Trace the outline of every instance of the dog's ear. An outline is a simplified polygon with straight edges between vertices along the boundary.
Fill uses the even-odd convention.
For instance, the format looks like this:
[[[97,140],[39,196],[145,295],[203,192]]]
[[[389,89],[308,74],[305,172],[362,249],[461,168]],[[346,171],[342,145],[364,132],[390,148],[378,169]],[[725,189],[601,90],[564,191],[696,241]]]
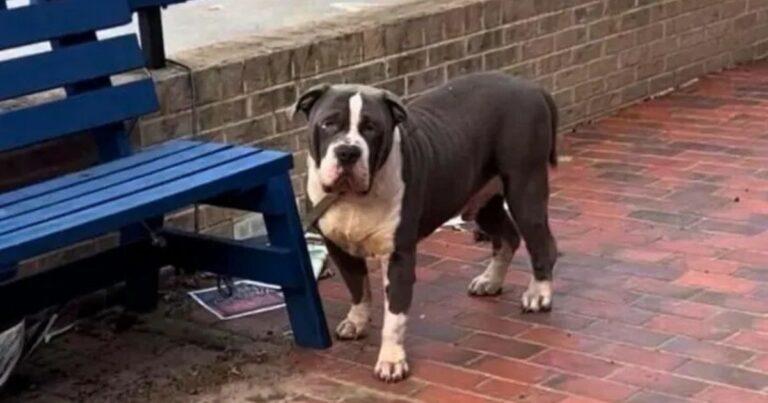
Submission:
[[[316,101],[320,99],[327,91],[331,87],[330,84],[325,83],[321,83],[310,88],[300,95],[292,111],[292,116],[295,118],[298,113],[301,112],[308,118],[311,110]]]
[[[408,117],[407,109],[400,97],[393,93],[387,90],[383,91],[383,96],[385,101],[389,107],[395,120],[395,124],[398,125],[406,121]]]

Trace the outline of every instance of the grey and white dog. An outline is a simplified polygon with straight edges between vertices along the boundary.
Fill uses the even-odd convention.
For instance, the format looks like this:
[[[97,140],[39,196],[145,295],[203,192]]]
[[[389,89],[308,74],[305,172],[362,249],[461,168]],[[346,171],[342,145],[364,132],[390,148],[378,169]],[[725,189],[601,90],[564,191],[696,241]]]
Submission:
[[[346,318],[335,328],[338,339],[354,339],[364,335],[370,318],[371,296],[366,258],[378,259],[382,270],[385,308],[381,347],[374,373],[383,381],[397,381],[406,377],[409,371],[403,344],[408,312],[412,302],[418,242],[459,212],[473,220],[492,239],[493,257],[485,271],[469,283],[469,294],[479,296],[500,293],[508,267],[523,236],[532,261],[533,275],[529,287],[522,297],[523,310],[535,312],[551,309],[553,269],[557,255],[556,245],[548,223],[548,167],[556,165],[557,109],[550,95],[533,83],[501,74],[483,73],[458,78],[414,100],[407,106],[389,91],[361,85],[321,85],[311,88],[300,96],[295,109],[305,114],[309,123],[308,196],[315,205],[330,193],[340,196],[317,223],[332,257],[352,295],[352,305]]]

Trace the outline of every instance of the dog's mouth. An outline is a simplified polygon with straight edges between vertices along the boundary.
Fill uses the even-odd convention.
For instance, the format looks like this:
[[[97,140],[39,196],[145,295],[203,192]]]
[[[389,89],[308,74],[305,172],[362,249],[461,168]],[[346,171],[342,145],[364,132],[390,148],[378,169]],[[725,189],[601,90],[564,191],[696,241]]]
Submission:
[[[323,192],[331,194],[348,194],[350,193],[358,195],[364,195],[368,193],[369,187],[367,181],[354,174],[351,170],[343,169],[334,181],[330,184],[322,184]]]

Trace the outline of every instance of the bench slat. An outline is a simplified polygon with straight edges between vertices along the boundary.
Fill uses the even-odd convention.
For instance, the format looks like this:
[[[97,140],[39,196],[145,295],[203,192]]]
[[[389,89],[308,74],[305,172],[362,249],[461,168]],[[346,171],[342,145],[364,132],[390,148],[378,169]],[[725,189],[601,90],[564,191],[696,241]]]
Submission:
[[[47,103],[0,114],[0,151],[17,148],[69,134],[122,121],[152,112],[158,108],[158,104],[152,79],[145,79],[123,85],[105,88]]]
[[[264,183],[270,178],[291,168],[291,156],[280,152],[264,150],[260,152],[244,153],[241,158],[203,170],[151,188],[142,187],[143,190],[128,194],[121,198],[97,205],[4,235],[0,235],[0,262],[16,262],[46,251],[70,244],[102,234],[107,231],[192,204],[215,196],[227,191],[256,186]]]
[[[118,26],[131,22],[131,12],[125,0],[58,0],[29,6],[0,11],[0,49],[22,46],[55,38]]]
[[[89,42],[79,45],[58,48],[52,51],[0,63],[0,77],[11,77],[12,79],[0,80],[0,99],[9,99],[33,93],[47,90],[82,81],[116,74],[143,67],[144,59],[134,35],[126,35],[101,41]]]
[[[143,152],[105,164],[98,165],[87,170],[73,173],[5,193],[0,194],[0,209],[25,200],[80,184],[98,179],[111,174],[136,167],[170,155],[180,153],[191,148],[200,147],[205,143],[181,140],[175,140],[148,148]]]
[[[65,201],[88,195],[92,193],[110,188],[129,181],[147,177],[172,167],[193,161],[197,159],[205,158],[214,153],[234,147],[223,143],[207,143],[197,147],[183,151],[176,154],[154,160],[133,169],[124,170],[103,176],[97,180],[93,180],[59,190],[55,190],[34,198],[29,198],[19,203],[0,209],[0,223],[4,224],[11,220],[17,219],[19,215],[30,213],[35,215],[34,211],[50,206],[56,206]]]
[[[139,177],[96,191],[86,193],[80,197],[71,198],[55,204],[14,217],[10,220],[0,221],[0,235],[4,235],[19,229],[38,224],[82,210],[116,200],[134,193],[162,185],[166,183],[181,179],[188,175],[205,171],[217,166],[228,162],[255,155],[261,150],[248,148],[227,148],[220,148],[215,152],[203,157],[173,165],[161,171],[157,171],[152,175]]]

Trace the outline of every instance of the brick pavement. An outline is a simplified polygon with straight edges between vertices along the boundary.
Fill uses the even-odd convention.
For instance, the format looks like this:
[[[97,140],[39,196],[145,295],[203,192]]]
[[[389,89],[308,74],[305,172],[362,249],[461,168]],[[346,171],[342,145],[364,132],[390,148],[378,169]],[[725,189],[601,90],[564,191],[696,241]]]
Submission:
[[[552,314],[521,315],[518,300],[529,278],[527,255],[519,251],[502,296],[491,298],[469,298],[464,290],[469,280],[481,271],[489,255],[488,245],[474,243],[469,233],[439,232],[421,244],[417,288],[407,341],[414,374],[404,383],[389,386],[373,380],[371,373],[376,358],[380,312],[374,318],[374,333],[363,341],[338,343],[327,353],[300,352],[298,358],[312,379],[332,384],[354,384],[382,392],[382,400],[576,402],[594,401],[671,402],[687,400],[721,402],[768,402],[768,104],[768,62],[707,76],[694,85],[658,99],[639,104],[568,134],[565,161],[552,179],[551,220],[563,254],[556,269],[556,296]],[[337,279],[321,284],[331,325],[341,319],[347,307],[347,291]],[[342,396],[319,393],[317,400],[334,400]]]

